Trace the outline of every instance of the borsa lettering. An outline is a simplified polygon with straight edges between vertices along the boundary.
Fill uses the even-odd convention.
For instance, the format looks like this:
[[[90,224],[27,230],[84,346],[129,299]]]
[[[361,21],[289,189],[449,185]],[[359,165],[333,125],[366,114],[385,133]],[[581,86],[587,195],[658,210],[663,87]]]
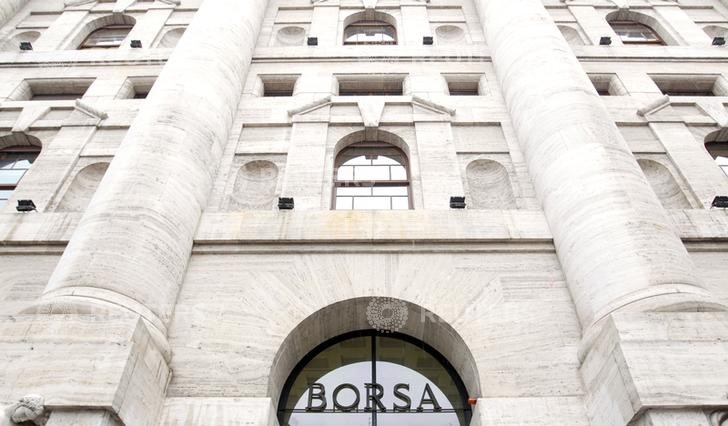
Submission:
[[[334,407],[334,411],[343,412],[356,412],[361,402],[361,393],[357,387],[349,383],[345,383],[337,386],[333,391],[331,397]],[[365,406],[364,411],[370,412],[375,409],[379,412],[385,412],[389,409],[382,402],[385,392],[383,386],[379,384],[365,383]],[[327,408],[327,391],[324,385],[319,382],[309,385],[306,411],[313,412],[324,412]],[[390,409],[395,412],[412,412],[412,400],[409,395],[410,388],[409,384],[400,383],[395,385],[392,391],[395,401]],[[429,384],[426,384],[418,405],[414,411],[421,412],[428,410],[439,412],[443,409],[438,402]],[[344,395],[349,395],[346,399],[347,403],[341,403]]]

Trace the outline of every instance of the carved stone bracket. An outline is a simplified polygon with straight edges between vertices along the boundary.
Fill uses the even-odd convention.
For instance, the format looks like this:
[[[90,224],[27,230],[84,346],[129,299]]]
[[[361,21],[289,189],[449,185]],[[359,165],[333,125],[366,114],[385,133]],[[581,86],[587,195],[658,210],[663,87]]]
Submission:
[[[45,410],[43,396],[31,394],[23,397],[16,403],[6,407],[0,411],[0,426],[14,426],[22,424],[32,423],[39,426],[45,425],[48,418],[48,414]]]

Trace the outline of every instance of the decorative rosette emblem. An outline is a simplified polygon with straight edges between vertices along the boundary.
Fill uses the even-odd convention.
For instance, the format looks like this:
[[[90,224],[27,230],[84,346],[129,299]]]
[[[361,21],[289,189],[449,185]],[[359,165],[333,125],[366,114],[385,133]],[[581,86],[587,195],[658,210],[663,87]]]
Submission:
[[[391,333],[399,331],[406,324],[408,317],[408,310],[406,305],[403,301],[392,298],[384,297],[374,297],[367,306],[366,314],[368,322],[373,328],[382,333]]]

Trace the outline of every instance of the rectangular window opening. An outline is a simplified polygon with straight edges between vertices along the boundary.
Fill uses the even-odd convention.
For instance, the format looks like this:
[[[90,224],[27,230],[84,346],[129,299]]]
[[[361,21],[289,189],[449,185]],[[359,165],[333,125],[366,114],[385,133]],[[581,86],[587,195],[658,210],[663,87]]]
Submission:
[[[672,96],[699,96],[703,97],[714,96],[728,96],[728,86],[724,78],[716,75],[649,75],[664,95]]]
[[[449,94],[452,96],[480,96],[480,80],[483,74],[442,74],[447,83]]]
[[[616,74],[588,74],[590,80],[600,96],[616,96],[627,95],[626,89],[622,84]]]
[[[299,76],[297,75],[261,75],[260,77],[263,84],[263,91],[262,96],[267,97],[288,97],[293,96],[296,82]]]
[[[145,99],[151,90],[153,86],[156,81],[156,77],[132,77],[129,79],[132,86],[133,95],[132,99]]]
[[[339,96],[399,96],[403,95],[403,89],[404,75],[386,75],[362,74],[360,75],[341,75],[337,76],[338,84],[338,92]]]
[[[11,94],[10,99],[18,101],[28,101],[71,100],[82,98],[95,79],[92,78],[81,78],[77,79],[32,79],[24,80],[18,88]]]

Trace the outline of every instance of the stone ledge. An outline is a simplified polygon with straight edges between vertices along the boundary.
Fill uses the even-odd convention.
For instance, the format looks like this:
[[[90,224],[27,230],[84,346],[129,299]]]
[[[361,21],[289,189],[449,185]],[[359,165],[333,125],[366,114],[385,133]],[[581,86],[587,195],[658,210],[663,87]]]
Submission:
[[[551,235],[542,213],[538,211],[482,211],[470,210],[446,211],[410,211],[402,212],[380,211],[310,211],[270,212],[210,213],[204,214],[195,239],[196,244],[219,242],[253,241],[262,242],[301,241],[371,242],[414,241],[506,241],[517,240],[538,241],[551,241]]]
[[[366,242],[377,241],[385,242],[418,241],[464,242],[523,241],[551,241],[552,237],[542,212],[535,210],[413,210],[404,212],[364,211],[352,212],[322,210],[318,211],[248,211],[224,213],[218,212],[204,213],[195,238],[195,244],[243,242],[285,242],[308,241]],[[0,241],[21,245],[26,243],[55,245],[66,243],[81,219],[82,213],[34,213],[14,213],[0,214]],[[716,209],[706,210],[694,209],[690,210],[669,210],[668,214],[683,240],[693,242],[728,241],[728,210]]]

